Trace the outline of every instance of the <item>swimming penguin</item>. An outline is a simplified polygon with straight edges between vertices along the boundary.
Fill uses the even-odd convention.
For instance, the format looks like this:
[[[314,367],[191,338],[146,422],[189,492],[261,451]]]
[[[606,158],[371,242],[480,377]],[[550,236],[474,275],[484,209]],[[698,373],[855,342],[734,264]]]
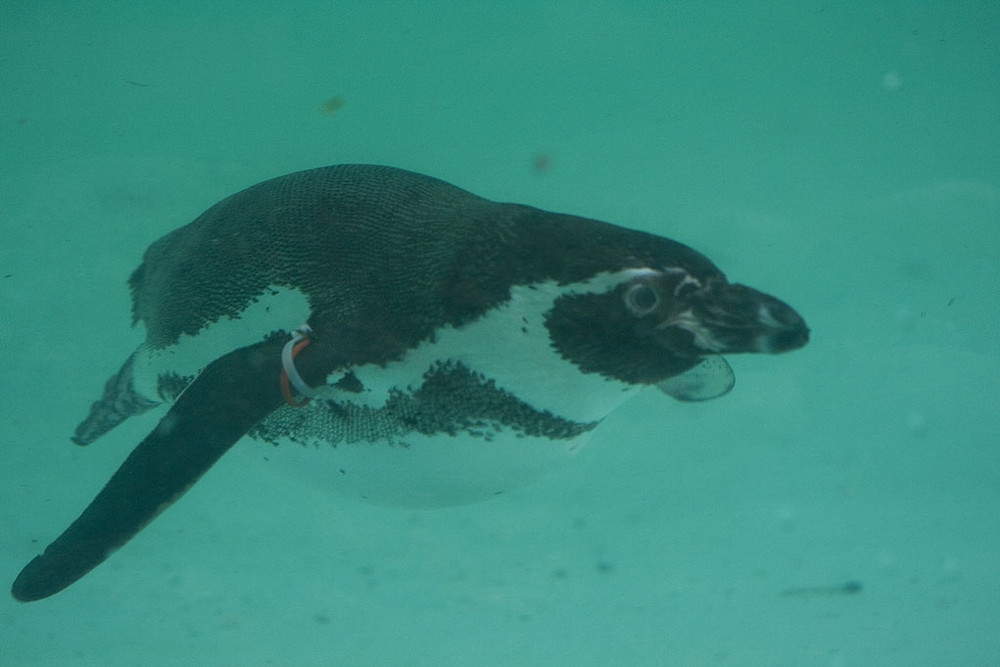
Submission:
[[[134,322],[144,324],[147,338],[111,379],[72,438],[77,445],[88,445],[127,418],[162,404],[173,404],[76,521],[22,570],[11,588],[15,599],[32,602],[61,591],[106,559],[188,489],[244,434],[266,442],[325,475],[325,483],[376,502],[441,504],[494,495],[548,471],[577,450],[596,426],[624,400],[650,384],[680,401],[705,400],[728,392],[735,379],[721,353],[779,353],[807,343],[808,326],[790,306],[753,288],[731,283],[709,259],[679,242],[598,221],[487,200],[433,178],[385,166],[339,165],[291,174],[255,185],[214,205],[194,221],[153,243],[130,279]]]

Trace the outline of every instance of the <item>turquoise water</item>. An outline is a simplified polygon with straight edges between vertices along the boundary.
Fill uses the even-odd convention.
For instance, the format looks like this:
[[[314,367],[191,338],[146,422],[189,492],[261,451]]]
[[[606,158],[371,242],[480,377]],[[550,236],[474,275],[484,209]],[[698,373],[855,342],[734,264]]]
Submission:
[[[574,465],[551,477],[488,503],[430,512],[345,504],[272,470],[248,441],[233,449],[188,495],[106,563],[62,594],[30,605],[0,602],[0,661],[5,664],[498,665],[987,665],[1000,663],[1000,355],[1000,4],[937,2],[590,3],[175,3],[157,8],[128,3],[6,3],[0,10],[0,299],[2,307],[2,569],[8,581],[82,509],[157,417],[134,420],[86,450],[69,445],[69,434],[142,334],[130,328],[126,279],[148,244],[235,190],[279,174],[342,161],[390,164],[439,177],[486,197],[603,219],[682,240],[711,257],[730,277],[788,300],[810,321],[814,339],[804,350],[780,357],[732,357],[738,387],[719,401],[684,406],[649,391],[612,414]]]

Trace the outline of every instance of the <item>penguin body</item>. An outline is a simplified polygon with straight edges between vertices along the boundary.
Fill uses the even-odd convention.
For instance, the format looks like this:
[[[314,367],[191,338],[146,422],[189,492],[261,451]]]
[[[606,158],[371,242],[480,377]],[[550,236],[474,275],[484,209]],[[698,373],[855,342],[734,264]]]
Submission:
[[[224,452],[245,434],[278,446],[274,458],[295,459],[323,484],[362,499],[391,504],[440,505],[489,497],[548,472],[577,451],[605,416],[649,384],[680,400],[705,400],[732,388],[733,375],[720,353],[781,352],[805,345],[809,330],[795,311],[775,298],[730,282],[706,257],[675,241],[593,220],[489,201],[436,179],[393,168],[367,165],[339,165],[274,178],[223,200],[191,223],[154,242],[131,278],[134,321],[146,327],[146,341],[126,361],[74,434],[76,444],[88,445],[126,418],[162,404],[173,405],[74,524],[23,571],[12,588],[15,598],[32,601],[59,591],[96,566],[193,484]]]

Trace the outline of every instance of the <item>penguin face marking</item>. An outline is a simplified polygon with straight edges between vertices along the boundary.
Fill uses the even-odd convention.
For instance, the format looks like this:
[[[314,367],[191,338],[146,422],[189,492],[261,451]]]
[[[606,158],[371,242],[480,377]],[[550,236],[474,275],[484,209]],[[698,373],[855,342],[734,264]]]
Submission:
[[[795,311],[777,299],[742,285],[730,284],[722,273],[696,277],[681,267],[665,267],[660,269],[642,268],[623,273],[621,283],[607,292],[571,293],[560,297],[546,318],[555,350],[586,373],[596,373],[631,384],[653,384],[678,375],[694,367],[706,355],[746,352],[779,352],[800,347],[808,340],[808,328]]]
[[[594,374],[629,385],[652,384],[686,371],[697,363],[696,356],[678,353],[673,342],[675,331],[659,329],[687,302],[681,293],[701,283],[683,271],[675,269],[653,269],[649,267],[622,272],[619,282],[606,285],[605,291],[575,292],[561,295],[544,318],[554,348],[561,357],[573,364],[584,374]]]

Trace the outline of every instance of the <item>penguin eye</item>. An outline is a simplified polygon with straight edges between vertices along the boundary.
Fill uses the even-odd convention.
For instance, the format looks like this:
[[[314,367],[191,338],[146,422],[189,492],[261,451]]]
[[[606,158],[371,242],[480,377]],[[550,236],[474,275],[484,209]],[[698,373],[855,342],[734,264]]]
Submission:
[[[639,317],[644,316],[654,311],[659,303],[659,295],[653,288],[648,285],[642,283],[633,285],[627,289],[624,296],[624,300],[627,307],[632,314]]]

